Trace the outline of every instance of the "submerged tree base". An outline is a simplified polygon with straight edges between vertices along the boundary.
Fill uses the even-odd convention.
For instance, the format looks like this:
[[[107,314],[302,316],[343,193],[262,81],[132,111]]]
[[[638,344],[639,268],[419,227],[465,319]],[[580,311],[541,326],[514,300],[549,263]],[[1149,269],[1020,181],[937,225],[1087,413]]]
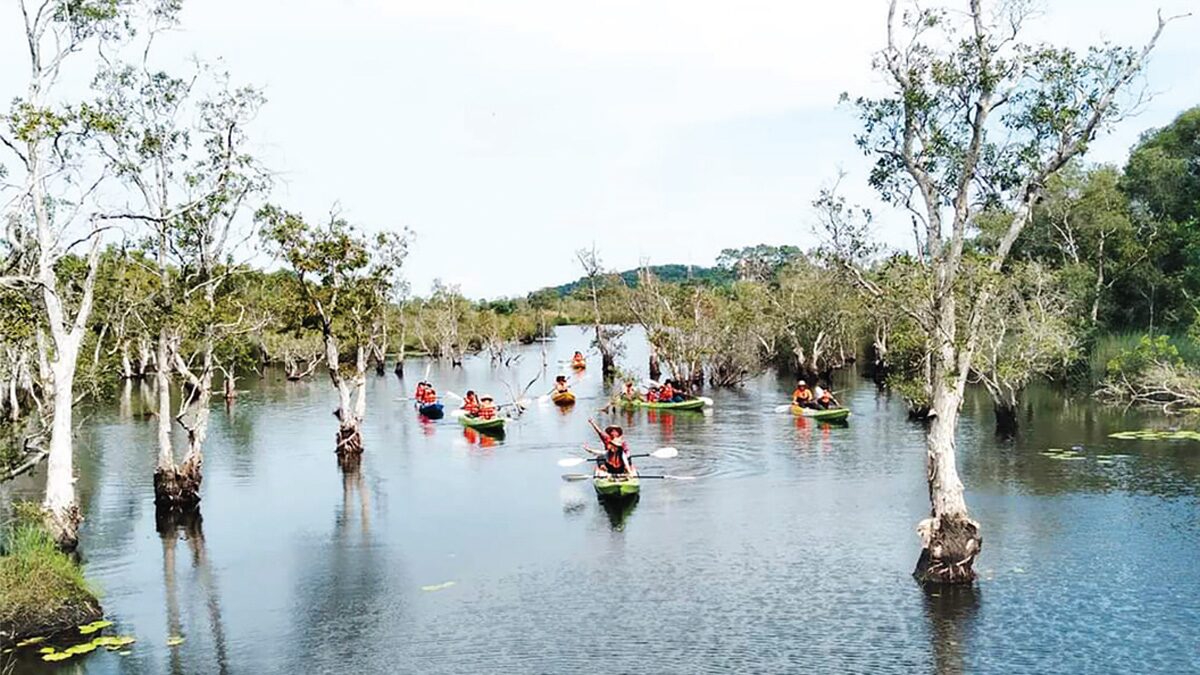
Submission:
[[[982,546],[982,539],[977,522],[965,517],[943,516],[924,520],[918,526],[918,532],[921,538],[923,547],[913,575],[920,583],[945,584],[970,584],[976,577],[973,564]]]
[[[1019,425],[1016,406],[1000,405],[995,405],[994,409],[996,424],[995,434],[1001,438],[1010,439],[1016,436],[1018,431]]]
[[[78,564],[71,556],[59,549],[55,540],[39,522],[40,513],[33,507],[5,532],[0,561],[0,644],[10,645],[22,638],[54,634],[102,618],[102,610],[96,597],[85,580]]]
[[[202,479],[201,467],[199,461],[186,461],[177,468],[157,468],[154,475],[155,503],[159,509],[189,509],[195,507],[200,501],[200,490]]]
[[[341,457],[357,456],[361,455],[363,448],[361,433],[358,425],[352,426],[344,426],[340,427],[336,438],[337,442],[336,449],[336,453]]]

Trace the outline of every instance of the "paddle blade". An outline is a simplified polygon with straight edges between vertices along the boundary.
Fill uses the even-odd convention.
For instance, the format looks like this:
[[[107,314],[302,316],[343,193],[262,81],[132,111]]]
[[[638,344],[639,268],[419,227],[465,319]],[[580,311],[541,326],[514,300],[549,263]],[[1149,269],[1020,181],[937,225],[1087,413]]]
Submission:
[[[786,404],[778,406],[774,407],[774,413],[781,413],[790,411],[791,407],[791,404]]]
[[[563,480],[568,482],[586,480],[594,477],[590,474],[563,474],[562,477]]]
[[[673,447],[663,447],[648,454],[652,457],[663,459],[674,458],[678,456],[678,450]]]
[[[464,398],[458,394],[452,391],[446,391],[445,394],[456,399],[461,400],[459,401],[464,400]]]
[[[456,409],[449,413],[450,417],[457,418],[465,416],[468,413],[462,409]]]
[[[712,398],[701,396],[696,399],[703,401],[707,407],[711,407],[715,404]]]
[[[590,460],[584,458],[564,458],[557,461],[558,466],[566,468],[567,467],[572,467],[580,465]]]
[[[668,475],[664,475],[664,478],[668,480],[674,480],[685,481],[696,480],[697,476],[684,476]]]

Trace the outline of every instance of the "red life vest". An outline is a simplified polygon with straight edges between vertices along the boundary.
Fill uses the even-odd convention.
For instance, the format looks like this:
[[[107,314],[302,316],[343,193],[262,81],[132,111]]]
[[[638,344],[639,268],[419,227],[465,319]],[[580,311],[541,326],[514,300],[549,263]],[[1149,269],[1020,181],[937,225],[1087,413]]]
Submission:
[[[495,414],[495,407],[478,407],[478,416],[483,419],[490,419],[494,418]]]
[[[610,473],[628,473],[628,467],[625,461],[625,447],[616,445],[609,442],[605,442],[606,455],[604,462],[604,469]]]

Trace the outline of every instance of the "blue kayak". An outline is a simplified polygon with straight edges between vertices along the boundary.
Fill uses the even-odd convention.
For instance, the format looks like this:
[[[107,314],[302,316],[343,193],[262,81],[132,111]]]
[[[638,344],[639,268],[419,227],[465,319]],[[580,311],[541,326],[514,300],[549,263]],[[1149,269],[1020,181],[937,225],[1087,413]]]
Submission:
[[[439,403],[434,403],[432,404],[424,405],[418,407],[418,412],[423,416],[430,419],[439,419],[443,417],[444,413],[443,404]]]

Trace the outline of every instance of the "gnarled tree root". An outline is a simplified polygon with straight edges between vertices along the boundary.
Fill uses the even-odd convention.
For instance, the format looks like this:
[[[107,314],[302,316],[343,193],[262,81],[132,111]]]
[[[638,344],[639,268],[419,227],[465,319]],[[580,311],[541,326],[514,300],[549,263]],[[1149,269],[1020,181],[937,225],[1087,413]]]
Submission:
[[[362,439],[360,429],[356,426],[345,426],[339,428],[336,439],[337,444],[335,450],[339,457],[362,455],[363,447]]]
[[[197,461],[185,461],[181,466],[166,469],[159,467],[154,475],[155,507],[184,510],[193,508],[200,503],[200,489],[202,481],[201,463]]]
[[[947,584],[965,584],[973,582],[976,576],[973,568],[973,564],[981,549],[983,542],[978,523],[964,516],[942,516],[927,519],[921,522],[917,529],[922,541],[922,551],[913,574],[920,583]]]
[[[46,530],[54,540],[60,550],[69,553],[75,551],[78,545],[78,527],[83,519],[77,504],[71,504],[66,510],[56,511],[49,509],[43,509],[43,524]]]

